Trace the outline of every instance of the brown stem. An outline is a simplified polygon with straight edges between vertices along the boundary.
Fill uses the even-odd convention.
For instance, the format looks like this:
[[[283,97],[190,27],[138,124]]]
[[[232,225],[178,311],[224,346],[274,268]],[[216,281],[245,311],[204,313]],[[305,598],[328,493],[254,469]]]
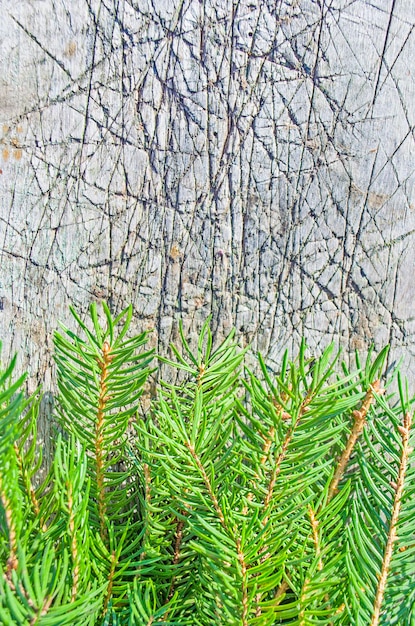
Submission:
[[[280,453],[277,458],[270,478],[266,495],[264,500],[263,509],[265,513],[266,513],[273,495],[275,485],[281,469],[281,465],[285,457],[293,435],[300,421],[308,409],[308,406],[312,398],[312,394],[308,392],[301,405],[294,425],[289,428],[286,434]],[[278,599],[286,590],[289,586],[283,581],[277,591],[274,599],[277,600],[276,604],[278,604],[280,600]],[[266,546],[263,547],[261,562],[265,561],[270,556]],[[256,612],[257,616],[261,615],[261,609],[259,605],[261,595],[257,594],[256,598],[257,608]],[[278,403],[277,408],[281,410],[281,418],[286,419],[288,415]],[[269,518],[269,514],[266,514],[262,522],[264,527],[267,523]]]
[[[242,626],[248,626],[248,594],[247,567],[244,554],[242,551],[240,538],[238,537],[236,540],[236,544],[239,562],[241,567],[242,577]]]
[[[263,446],[263,453],[260,459],[260,464],[262,467],[265,463],[268,457],[271,446],[274,439],[275,434],[275,430],[274,426],[272,426],[269,431],[266,439]],[[259,478],[259,475],[257,473],[256,478]]]
[[[15,452],[19,470],[26,488],[27,493],[29,496],[36,517],[40,516],[40,508],[38,500],[34,489],[31,482],[30,477],[25,467],[24,462],[22,457],[17,443],[15,442],[13,447]],[[40,522],[40,526],[44,532],[48,529],[41,517]]]
[[[260,459],[260,464],[261,466],[265,465],[272,443],[275,433],[275,428],[271,427],[266,440],[263,447],[263,453]],[[260,604],[262,596],[259,592],[255,597],[256,606],[255,616],[260,617],[262,613]],[[251,502],[253,498],[253,492],[250,492],[247,497],[248,502]],[[245,516],[248,512],[248,504],[246,504],[243,509],[243,513]],[[259,480],[259,472],[257,472],[254,477],[255,481]]]
[[[381,571],[378,582],[373,614],[370,626],[378,626],[380,617],[380,613],[383,601],[391,561],[392,557],[394,544],[397,538],[397,532],[396,528],[399,517],[401,505],[401,501],[404,487],[409,455],[411,451],[409,445],[409,441],[412,416],[407,412],[404,417],[403,424],[399,429],[402,439],[402,448],[399,471],[396,486],[392,513],[386,547],[385,549]]]
[[[318,559],[317,567],[320,572],[323,568],[323,564],[320,554],[321,556],[320,542],[318,530],[318,521],[316,518],[314,511],[310,505],[308,508],[310,519],[311,526],[312,530],[312,535],[314,546],[315,552]],[[308,578],[306,578],[303,585],[301,593],[301,609],[299,615],[299,626],[305,626],[305,612],[306,594],[310,581]]]
[[[260,466],[263,466],[268,458],[269,452],[272,444],[274,440],[275,432],[275,427],[271,426],[266,438],[263,446],[262,455],[260,459]],[[282,405],[273,397],[272,403],[275,408],[277,412],[277,418],[280,418],[285,421],[291,417],[284,409]],[[288,399],[288,395],[283,391],[281,398],[283,402]],[[260,475],[256,474],[255,478],[258,479]]]
[[[312,397],[311,393],[309,392],[304,399],[300,407],[295,423],[288,430],[282,446],[281,451],[276,460],[270,479],[266,496],[264,500],[263,508],[266,513],[272,498],[275,485],[280,472],[282,463],[285,458],[287,451],[293,435],[299,423],[304,415],[308,410],[308,406],[311,401]],[[267,514],[263,521],[263,525],[265,526],[269,518]]]
[[[344,474],[351,455],[355,445],[364,428],[366,422],[366,418],[371,405],[374,401],[374,393],[379,395],[385,393],[381,386],[380,380],[376,380],[369,388],[362,403],[360,410],[353,411],[354,423],[345,448],[339,460],[329,488],[327,499],[327,504],[337,492],[338,485]]]
[[[104,466],[104,439],[105,417],[105,408],[108,400],[107,389],[108,367],[112,360],[109,343],[105,341],[102,350],[102,359],[99,364],[101,370],[99,388],[98,408],[95,433],[95,453],[96,471],[98,510],[101,537],[104,541],[107,539],[106,516],[105,485],[104,484],[105,473]]]
[[[177,520],[177,523],[175,535],[175,540],[174,553],[172,563],[174,566],[177,565],[180,559],[180,551],[183,535],[184,520]],[[173,575],[168,593],[167,600],[168,601],[173,597],[176,578],[177,576]]]
[[[30,623],[30,626],[35,626],[38,622],[39,618],[42,617],[47,614],[48,611],[51,605],[53,600],[53,596],[47,596],[45,599],[43,606],[38,610],[36,614],[32,619]]]
[[[269,452],[272,444],[274,440],[275,432],[275,427],[271,426],[267,434],[263,445],[262,454],[260,458],[260,467],[263,468],[269,456]],[[284,411],[283,407],[274,399],[272,402],[277,411],[277,418],[282,418],[283,420],[290,419],[290,415]],[[256,487],[256,484],[260,477],[259,471],[254,474],[254,487]],[[247,501],[250,502],[252,501],[254,496],[253,492],[249,492],[247,497]],[[246,504],[243,509],[243,513],[245,516],[248,512],[248,505]],[[287,399],[285,392],[283,395],[283,400]]]
[[[106,594],[103,605],[102,615],[105,616],[107,611],[109,602],[111,598],[115,572],[117,561],[116,553],[112,551],[111,558],[111,562],[109,575],[108,580],[108,585]]]
[[[255,597],[256,608],[255,613],[255,617],[260,617],[262,613],[261,607],[260,604],[262,596],[262,594],[261,593],[257,593]]]
[[[248,568],[245,561],[245,557],[242,551],[241,546],[240,538],[235,536],[236,532],[236,529],[232,532],[226,524],[224,515],[214,492],[208,475],[202,463],[193,446],[190,442],[186,441],[185,445],[188,449],[202,475],[206,487],[221,525],[230,538],[235,542],[238,560],[241,566],[242,574],[242,626],[248,626],[248,599],[247,576],[247,572]]]
[[[149,532],[148,516],[149,514],[149,506],[151,502],[151,478],[150,469],[147,463],[143,463],[143,468],[145,484],[145,495],[146,509],[147,519],[142,544],[145,548]],[[144,560],[146,555],[145,549],[140,556],[140,560]]]
[[[273,443],[275,434],[275,427],[271,426],[265,439],[260,460],[260,467],[263,468],[268,458],[272,443]],[[277,412],[277,418],[281,418],[285,420],[290,418],[289,414],[285,412],[283,408],[275,398],[272,402]],[[257,617],[261,616],[262,612],[260,604],[262,596],[259,592],[255,597],[256,606],[255,616]],[[254,474],[254,488],[256,484],[260,477],[259,471]],[[264,553],[261,559],[262,563],[269,555],[265,547]],[[247,501],[250,502],[253,500],[253,492],[250,492],[247,497]],[[245,516],[248,512],[248,502],[244,507],[242,512]],[[285,392],[283,395],[283,401],[287,399]]]
[[[354,423],[345,448],[339,460],[333,477],[329,487],[326,505],[328,504],[337,492],[338,485],[343,476],[352,453],[357,441],[363,430],[366,422],[366,418],[371,405],[374,401],[374,393],[380,394],[384,392],[381,388],[380,380],[376,380],[369,388],[362,402],[360,409],[353,412]],[[320,572],[323,568],[323,562],[320,555],[320,542],[318,532],[318,521],[317,517],[320,512],[322,507],[315,513],[310,505],[309,510],[312,532],[312,537],[318,562],[317,568]],[[303,587],[302,594],[303,598],[310,581],[306,580]],[[300,610],[300,624],[303,624],[304,618],[304,609]],[[329,602],[329,598],[326,595],[326,601]]]
[[[175,537],[175,546],[172,564],[177,565],[180,559],[180,550],[183,534],[183,530],[184,524],[183,520],[177,520],[177,523]],[[217,500],[213,493],[210,482],[204,469],[193,447],[190,443],[186,445],[197,463],[199,468],[202,472],[205,483],[208,487],[209,493],[211,495],[216,511],[220,510]],[[200,363],[197,379],[197,387],[200,388],[202,384],[203,377],[207,368],[204,363]],[[173,596],[176,577],[173,575],[167,598],[168,602]],[[221,522],[222,524],[223,514],[221,513],[222,517]]]
[[[263,451],[262,455],[260,459],[260,466],[263,467],[268,457],[269,451],[271,447],[275,433],[275,428],[272,426],[269,431],[265,440],[263,447]],[[254,474],[254,489],[256,486],[256,484],[260,477],[259,471]],[[247,502],[248,502],[252,502],[254,494],[252,491],[247,494]],[[248,503],[243,507],[243,515],[247,515],[249,508],[248,509]]]
[[[201,387],[203,376],[204,376],[206,367],[204,363],[203,363],[199,366],[199,370],[197,378],[197,386],[200,387]]]
[[[11,581],[11,575],[12,571],[17,569],[18,565],[17,548],[17,532],[13,517],[13,512],[11,503],[4,489],[2,476],[0,473],[0,498],[5,514],[6,526],[7,524],[9,535],[9,556],[7,560],[7,565],[5,575],[8,580]]]
[[[308,508],[309,512],[312,531],[313,541],[316,555],[318,558],[318,563],[317,567],[320,572],[323,568],[323,564],[321,556],[320,543],[318,528],[319,523],[315,515],[314,511],[310,505]]]
[[[3,486],[3,478],[0,472],[0,501],[3,507],[5,514],[5,518],[9,533],[9,548],[10,552],[7,560],[6,569],[4,573],[4,577],[10,589],[14,592],[24,596],[29,606],[36,611],[36,607],[31,599],[22,585],[21,581],[18,581],[18,588],[17,590],[12,578],[12,572],[17,570],[19,563],[17,555],[17,533],[13,518],[13,514],[11,504]],[[36,623],[39,616],[37,613],[34,617],[31,623]]]
[[[276,592],[274,596],[274,604],[277,605],[282,601],[283,596],[289,587],[289,586],[288,582],[284,580],[285,581],[282,581]]]
[[[319,532],[318,525],[319,527],[319,522],[313,509],[310,504],[308,508],[310,519],[311,526],[312,530],[312,537],[316,556],[318,559],[317,567],[320,572],[323,568],[323,562],[321,557],[321,553]],[[306,580],[301,594],[304,599],[308,585],[310,581]],[[328,594],[326,594],[325,599],[328,606],[330,609],[330,599]],[[301,619],[300,626],[302,626],[304,617],[304,608],[301,611]]]
[[[79,568],[78,551],[77,540],[75,530],[75,518],[73,508],[73,504],[72,483],[68,482],[67,484],[68,494],[69,525],[69,531],[71,538],[71,553],[73,564],[72,579],[71,602],[75,602],[77,594],[79,578]]]
[[[301,593],[300,600],[301,608],[299,614],[299,623],[298,621],[299,626],[305,626],[305,620],[304,622],[305,614],[305,609],[306,593],[310,582],[308,578],[306,578],[303,585]]]
[[[182,520],[177,520],[177,524],[175,536],[175,549],[174,553],[173,564],[175,565],[179,562],[180,558],[180,548],[182,540],[184,521]]]
[[[225,523],[225,519],[215,494],[212,488],[210,480],[199,457],[196,452],[193,446],[189,441],[184,441],[185,445],[188,449],[192,456],[195,461],[198,468],[201,473],[210,497],[221,524],[224,529],[228,532],[228,529]]]

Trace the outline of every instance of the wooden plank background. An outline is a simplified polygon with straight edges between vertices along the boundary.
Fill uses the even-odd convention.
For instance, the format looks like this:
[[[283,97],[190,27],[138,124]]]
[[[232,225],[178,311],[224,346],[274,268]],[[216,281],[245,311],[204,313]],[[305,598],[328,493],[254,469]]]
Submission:
[[[319,349],[333,339],[348,351],[392,343],[391,363],[403,353],[409,374],[415,373],[414,310],[414,238],[415,6],[402,0],[1,0],[0,39],[0,336],[4,341],[3,358],[19,350],[19,369],[29,368],[32,387],[42,380],[46,390],[51,389],[52,335],[59,319],[67,322],[70,301],[84,313],[92,300],[107,299],[115,313],[132,301],[138,329],[154,327],[153,342],[162,352],[176,336],[179,317],[193,334],[210,313],[216,339],[235,325],[241,342],[263,351],[272,367],[284,347],[295,348],[304,334],[312,349]]]

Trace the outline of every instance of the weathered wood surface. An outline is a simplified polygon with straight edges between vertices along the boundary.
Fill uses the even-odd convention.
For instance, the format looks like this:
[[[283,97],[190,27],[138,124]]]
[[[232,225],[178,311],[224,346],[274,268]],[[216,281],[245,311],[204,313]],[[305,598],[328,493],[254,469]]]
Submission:
[[[317,348],[334,339],[347,350],[392,342],[394,358],[405,351],[411,372],[415,373],[414,308],[414,238],[415,4],[402,0],[234,0],[1,0],[0,39],[0,169],[0,333],[6,355],[19,350],[20,364],[50,387],[52,333],[59,319],[67,321],[70,301],[84,312],[91,300],[108,299],[115,312],[131,301],[135,308],[138,328],[155,327],[154,340],[162,350],[177,334],[177,320],[182,316],[186,328],[195,333],[209,313],[218,338],[234,325],[243,341],[252,341],[273,363],[284,346],[296,346],[302,334]]]

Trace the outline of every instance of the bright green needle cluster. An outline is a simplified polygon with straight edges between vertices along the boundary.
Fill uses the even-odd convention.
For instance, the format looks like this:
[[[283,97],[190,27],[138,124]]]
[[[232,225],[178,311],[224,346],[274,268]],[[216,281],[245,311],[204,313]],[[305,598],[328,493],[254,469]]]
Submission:
[[[160,380],[150,408],[143,412],[141,396],[152,371],[153,351],[146,349],[147,335],[130,336],[131,306],[114,319],[105,303],[101,314],[93,304],[87,324],[72,310],[79,334],[65,327],[54,336],[58,394],[56,398],[54,455],[46,473],[36,429],[41,394],[28,398],[23,393],[24,377],[14,381],[15,358],[0,374],[0,624],[26,626],[91,625],[104,626],[264,626],[283,625],[415,626],[415,493],[414,436],[412,426],[413,403],[398,372],[389,380],[381,380],[387,349],[348,370],[330,345],[319,358],[308,358],[304,341],[294,362],[284,353],[278,374],[272,374],[260,355],[258,359],[259,376],[243,367],[245,352],[238,348],[233,332],[215,349],[207,321],[193,350],[180,327],[181,345],[171,347],[171,358],[157,357],[182,382],[174,384]],[[399,392],[390,392],[392,382]]]

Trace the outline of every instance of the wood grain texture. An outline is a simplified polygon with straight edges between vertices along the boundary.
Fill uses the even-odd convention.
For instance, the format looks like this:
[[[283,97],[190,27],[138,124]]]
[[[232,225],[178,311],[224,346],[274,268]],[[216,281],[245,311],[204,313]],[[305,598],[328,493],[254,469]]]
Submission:
[[[411,373],[415,372],[414,260],[415,208],[414,202],[415,42],[413,5],[403,0],[234,0],[2,0],[0,27],[0,260],[0,335],[4,343],[4,356],[19,350],[19,364],[50,389],[52,333],[59,319],[67,322],[69,302],[85,312],[91,300],[107,299],[115,312],[131,301],[135,307],[137,329],[154,327],[153,340],[162,351],[176,336],[179,317],[194,334],[210,313],[217,339],[235,325],[241,339],[262,351],[271,365],[285,347],[296,347],[302,334],[316,350],[334,339],[347,350],[392,342],[392,361],[404,353]]]

